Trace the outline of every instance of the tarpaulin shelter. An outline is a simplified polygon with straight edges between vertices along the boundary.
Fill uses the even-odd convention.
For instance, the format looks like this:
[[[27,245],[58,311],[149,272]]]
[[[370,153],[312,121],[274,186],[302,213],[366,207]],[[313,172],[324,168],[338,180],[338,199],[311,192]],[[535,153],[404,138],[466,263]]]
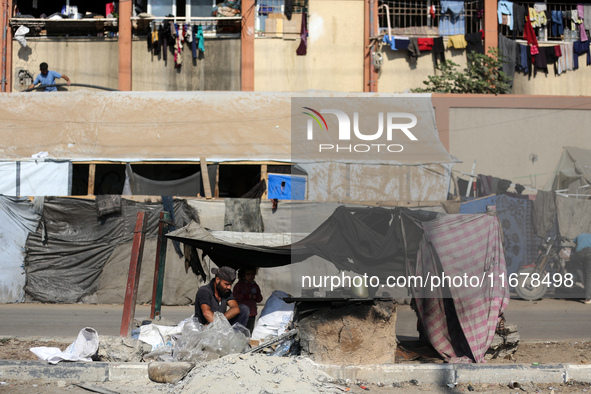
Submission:
[[[91,200],[56,197],[44,198],[42,207],[41,226],[35,231],[29,233],[25,246],[26,254],[24,262],[27,282],[25,288],[27,295],[33,299],[44,302],[69,303],[80,302],[91,296],[98,296],[97,301],[103,303],[121,303],[123,299],[131,252],[131,247],[138,211],[146,212],[148,217],[146,233],[145,255],[155,256],[154,248],[146,247],[151,240],[155,244],[158,228],[159,215],[164,209],[162,204],[138,202],[122,199],[120,212],[104,216],[98,216],[96,202]],[[175,269],[175,265],[184,271],[184,264],[175,264],[171,262],[166,275],[173,276],[177,286],[167,286],[163,295],[163,303],[178,304],[189,303],[193,296],[196,284],[194,278],[187,275],[179,276]],[[182,225],[198,219],[183,199],[174,202],[174,222]],[[149,272],[150,262],[153,268],[154,258],[145,258],[142,276],[147,277],[149,297],[138,295],[138,302],[148,302],[151,297],[151,282],[153,278],[153,270]],[[191,295],[175,293],[180,289]],[[175,253],[174,248],[169,248],[170,252],[167,256]],[[188,287],[182,283],[190,281]]]
[[[506,270],[499,223],[496,217],[485,215],[449,215],[437,218],[437,214],[400,208],[351,208],[342,206],[337,208],[329,218],[307,237],[290,245],[278,247],[260,246],[229,242],[218,239],[195,223],[167,235],[171,238],[198,247],[218,265],[227,265],[236,268],[247,266],[276,267],[303,260],[312,256],[319,256],[331,262],[341,271],[348,271],[380,277],[381,281],[387,276],[417,275],[427,280],[429,275],[465,275],[492,278],[487,286],[475,286],[464,288],[448,285],[426,293],[424,286],[410,285],[425,332],[435,349],[448,361],[483,361],[484,354],[491,344],[499,315],[508,303],[508,288],[506,284]]]
[[[553,190],[557,190],[568,191],[568,193],[572,193],[591,194],[591,187],[587,186],[591,184],[591,150],[574,147],[565,147],[557,164],[555,171],[546,184],[544,190],[548,191]]]

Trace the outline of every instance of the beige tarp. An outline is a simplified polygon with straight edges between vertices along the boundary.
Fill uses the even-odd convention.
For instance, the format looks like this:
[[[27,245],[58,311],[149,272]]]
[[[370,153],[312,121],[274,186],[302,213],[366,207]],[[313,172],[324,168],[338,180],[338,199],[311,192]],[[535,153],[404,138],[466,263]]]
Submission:
[[[290,161],[292,157],[291,146],[291,99],[297,97],[397,97],[404,102],[406,96],[422,96],[430,106],[430,95],[407,95],[364,93],[341,93],[322,91],[314,91],[283,93],[251,92],[111,92],[78,91],[74,92],[20,93],[0,94],[0,138],[3,142],[0,148],[0,161],[31,159],[31,155],[47,151],[50,158],[75,160],[194,160],[204,156],[209,160],[271,160]],[[438,140],[432,113],[425,117],[429,132],[423,134],[435,139],[422,150],[413,152],[412,163],[453,162]]]

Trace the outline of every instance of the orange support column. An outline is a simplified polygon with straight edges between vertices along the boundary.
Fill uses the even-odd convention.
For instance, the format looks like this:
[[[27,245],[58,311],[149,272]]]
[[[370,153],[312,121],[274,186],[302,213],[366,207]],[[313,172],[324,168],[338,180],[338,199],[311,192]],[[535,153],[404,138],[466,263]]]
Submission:
[[[0,21],[0,40],[1,50],[0,54],[1,58],[0,83],[0,92],[12,92],[12,31],[9,24],[10,18],[12,17],[13,7],[13,0],[1,0]]]
[[[484,43],[485,53],[488,52],[489,48],[498,48],[498,27],[497,4],[497,0],[484,0],[484,33],[485,31]]]
[[[118,53],[119,57],[118,62],[118,89],[122,91],[132,91],[132,24],[131,20],[133,3],[132,0],[119,0],[119,14]]]
[[[255,25],[255,0],[242,0],[241,5],[241,13],[242,17],[241,28],[241,91],[254,91],[254,47]]]

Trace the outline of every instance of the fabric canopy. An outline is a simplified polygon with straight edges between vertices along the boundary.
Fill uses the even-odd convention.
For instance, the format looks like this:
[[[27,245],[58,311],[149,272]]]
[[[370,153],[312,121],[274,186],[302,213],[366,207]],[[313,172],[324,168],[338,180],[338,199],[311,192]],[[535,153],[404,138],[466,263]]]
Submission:
[[[549,179],[544,189],[548,191],[553,190],[567,190],[570,193],[590,194],[591,188],[579,189],[583,186],[591,184],[591,150],[574,147],[565,147],[553,175]]]

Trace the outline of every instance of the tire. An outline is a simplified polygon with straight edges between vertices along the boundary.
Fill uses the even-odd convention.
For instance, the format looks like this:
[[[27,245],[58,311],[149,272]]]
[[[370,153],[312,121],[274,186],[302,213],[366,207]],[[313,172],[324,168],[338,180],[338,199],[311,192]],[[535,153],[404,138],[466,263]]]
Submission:
[[[540,283],[538,287],[531,286],[531,275],[535,269],[534,267],[518,270],[518,274],[525,273],[531,274],[525,279],[520,274],[518,286],[515,287],[515,291],[519,297],[525,300],[532,301],[537,300],[543,298],[546,294],[548,290],[548,285]]]

